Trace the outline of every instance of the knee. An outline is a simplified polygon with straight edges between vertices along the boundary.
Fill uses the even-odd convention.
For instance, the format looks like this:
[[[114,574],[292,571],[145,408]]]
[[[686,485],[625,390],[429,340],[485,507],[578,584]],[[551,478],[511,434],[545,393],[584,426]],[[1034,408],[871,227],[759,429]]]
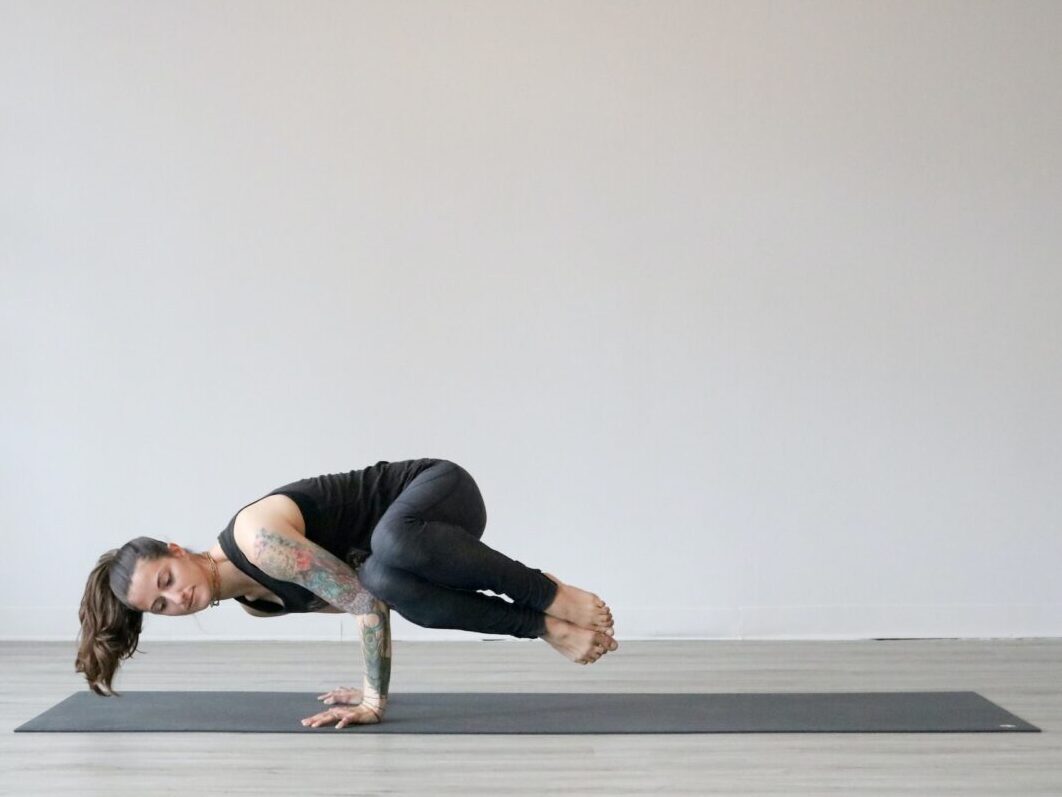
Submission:
[[[470,533],[478,539],[482,539],[486,526],[487,518],[485,506],[481,498],[473,507],[472,511],[474,516],[470,523]]]
[[[397,570],[379,558],[374,553],[363,564],[359,572],[359,579],[364,587],[376,597],[386,603],[408,620],[423,627],[445,627],[446,615],[444,608],[436,604],[429,586],[421,584],[417,578],[401,570]]]
[[[459,465],[456,465],[457,470],[463,483],[461,488],[464,494],[463,508],[464,518],[461,524],[465,530],[478,539],[482,538],[486,526],[487,518],[486,508],[482,494],[475,480],[468,471]]]
[[[389,604],[393,604],[396,590],[394,580],[389,575],[387,566],[374,554],[365,559],[357,571],[358,579],[362,586],[375,597]]]
[[[416,522],[413,518],[396,517],[382,522],[373,532],[372,540],[373,558],[378,559],[377,563],[400,568],[417,573],[418,566],[423,563],[425,552],[416,542],[416,532],[410,525]]]
[[[373,596],[387,604],[409,619],[420,624],[419,617],[427,603],[416,583],[408,574],[391,566],[374,553],[365,560],[358,572],[359,581]],[[408,616],[411,609],[417,617]]]

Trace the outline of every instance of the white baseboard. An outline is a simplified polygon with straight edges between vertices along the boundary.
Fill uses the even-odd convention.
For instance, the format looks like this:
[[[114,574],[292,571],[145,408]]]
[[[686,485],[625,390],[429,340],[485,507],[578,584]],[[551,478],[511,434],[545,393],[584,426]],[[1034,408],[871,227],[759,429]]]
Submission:
[[[999,638],[1062,637],[1062,604],[1011,605],[853,605],[710,608],[659,607],[630,609],[612,606],[617,638],[632,640],[700,639],[754,640],[850,640],[884,638]],[[251,617],[233,603],[185,617],[145,617],[142,640],[222,641],[251,640],[307,640],[340,641],[358,638],[359,632],[354,617],[335,614],[308,614],[269,618]],[[68,607],[0,607],[0,640],[76,640],[78,632],[77,609]],[[416,626],[392,610],[392,637],[396,640],[466,641],[476,639],[515,639],[510,637],[446,629],[429,629]]]

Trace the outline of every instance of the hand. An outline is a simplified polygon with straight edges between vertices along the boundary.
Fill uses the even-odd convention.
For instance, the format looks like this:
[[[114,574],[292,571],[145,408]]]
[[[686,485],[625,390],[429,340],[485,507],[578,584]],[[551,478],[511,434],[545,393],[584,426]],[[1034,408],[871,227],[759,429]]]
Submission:
[[[362,690],[355,688],[341,687],[317,696],[317,699],[321,700],[326,704],[351,705],[355,705],[361,702],[363,698]]]
[[[383,710],[372,708],[363,704],[353,706],[339,706],[301,720],[302,726],[317,727],[324,725],[329,725],[335,722],[337,729],[353,724],[373,724],[382,721]]]

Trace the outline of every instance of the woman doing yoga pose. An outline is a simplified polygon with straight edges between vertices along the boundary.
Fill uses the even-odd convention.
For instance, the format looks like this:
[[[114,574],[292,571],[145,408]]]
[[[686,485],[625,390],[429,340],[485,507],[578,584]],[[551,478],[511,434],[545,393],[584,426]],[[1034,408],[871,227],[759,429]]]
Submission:
[[[233,597],[254,617],[311,612],[350,612],[360,627],[365,665],[363,688],[338,688],[317,697],[334,708],[301,720],[310,727],[380,722],[386,707],[391,664],[390,607],[416,625],[543,639],[570,660],[587,665],[617,647],[610,608],[599,597],[510,558],[481,542],[487,515],[479,488],[468,471],[448,459],[424,459],[378,463],[365,469],[306,478],[280,487],[237,511],[209,551],[193,553],[178,545],[140,536],[103,555],[89,575],[79,613],[81,632],[75,670],[84,673],[91,689],[100,695],[117,694],[110,686],[119,663],[136,652],[144,614],[188,615]]]

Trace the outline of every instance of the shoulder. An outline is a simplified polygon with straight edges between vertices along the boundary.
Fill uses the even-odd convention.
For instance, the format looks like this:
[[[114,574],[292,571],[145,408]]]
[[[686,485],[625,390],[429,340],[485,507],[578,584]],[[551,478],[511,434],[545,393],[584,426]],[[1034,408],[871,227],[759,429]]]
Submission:
[[[233,539],[236,545],[248,560],[263,570],[264,554],[268,551],[289,550],[307,541],[301,530],[286,513],[277,511],[265,505],[249,512],[245,509],[237,517],[233,525]]]
[[[285,522],[300,534],[305,536],[306,530],[305,520],[297,503],[287,495],[279,494],[271,494],[245,507],[236,515],[235,524],[247,523],[249,519],[258,522],[259,520],[267,522],[272,521]]]

